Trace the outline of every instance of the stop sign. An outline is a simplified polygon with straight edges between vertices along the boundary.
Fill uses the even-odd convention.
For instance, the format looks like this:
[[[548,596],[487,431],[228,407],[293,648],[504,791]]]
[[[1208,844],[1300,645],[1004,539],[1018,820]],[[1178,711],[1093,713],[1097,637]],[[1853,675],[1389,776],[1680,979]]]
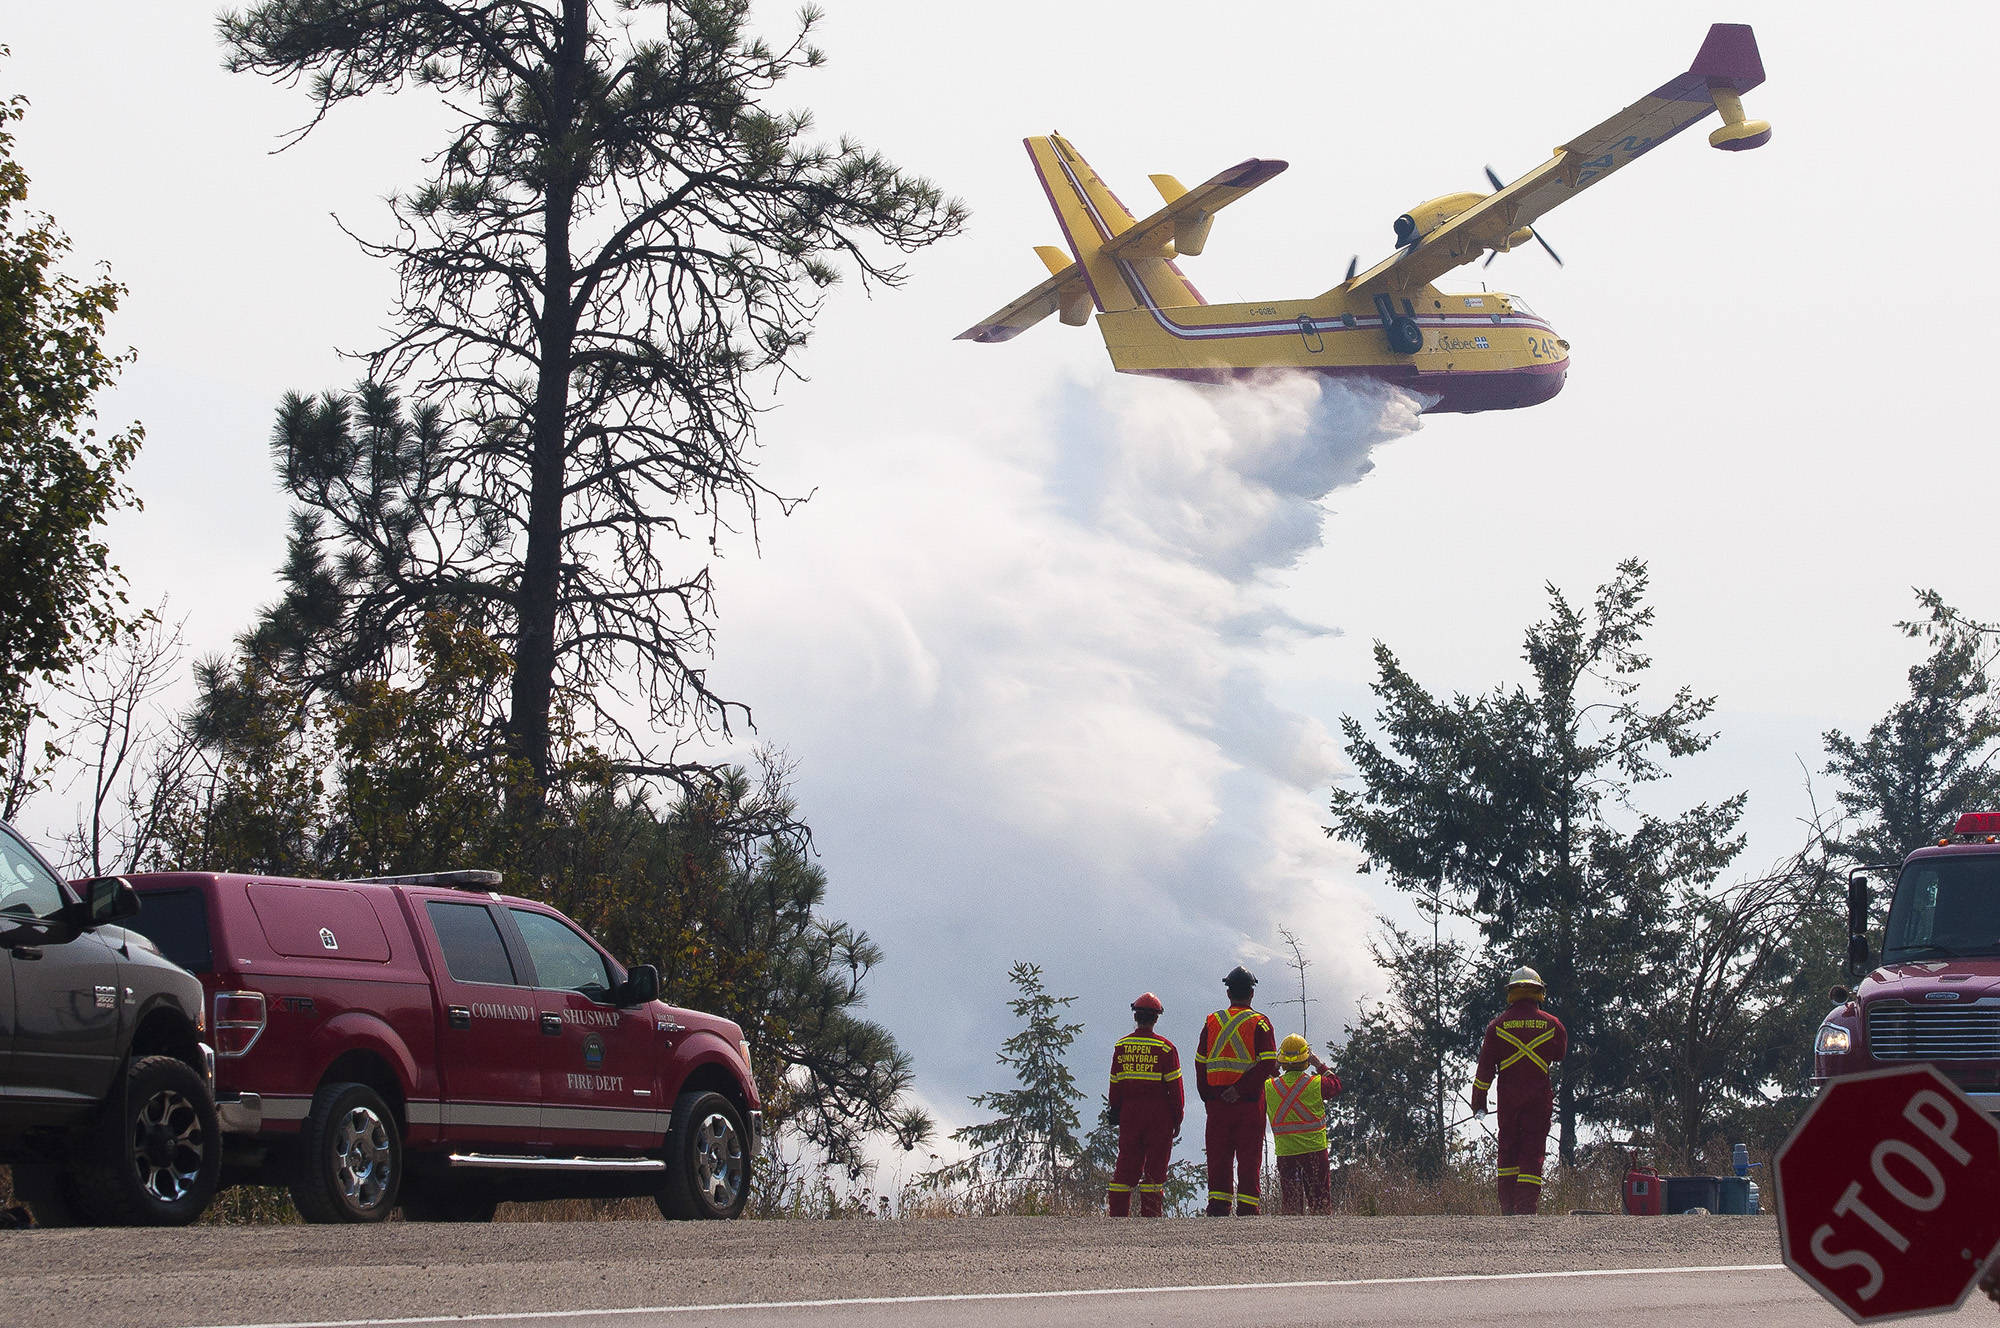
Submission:
[[[1786,1264],[1857,1323],[1950,1310],[1962,1303],[1987,1262],[2000,1248],[2000,1127],[1928,1063],[1838,1078],[1829,1084],[1775,1156],[1782,1249]]]

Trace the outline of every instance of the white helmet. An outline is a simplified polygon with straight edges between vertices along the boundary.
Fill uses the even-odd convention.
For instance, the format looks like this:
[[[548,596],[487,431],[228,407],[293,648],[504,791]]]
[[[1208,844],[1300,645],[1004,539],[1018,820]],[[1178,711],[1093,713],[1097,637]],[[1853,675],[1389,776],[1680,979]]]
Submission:
[[[1508,982],[1508,990],[1510,997],[1516,990],[1527,989],[1538,995],[1546,994],[1545,985],[1538,972],[1532,968],[1523,966],[1514,971]]]

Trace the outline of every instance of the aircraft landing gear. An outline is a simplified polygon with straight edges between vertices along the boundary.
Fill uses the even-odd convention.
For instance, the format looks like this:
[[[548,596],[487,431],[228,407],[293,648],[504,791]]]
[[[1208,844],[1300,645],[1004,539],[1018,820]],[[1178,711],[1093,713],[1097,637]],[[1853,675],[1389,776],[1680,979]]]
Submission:
[[[1397,314],[1388,294],[1377,294],[1374,298],[1375,308],[1383,320],[1383,327],[1388,346],[1393,354],[1412,355],[1422,350],[1424,342],[1422,329],[1415,319]]]

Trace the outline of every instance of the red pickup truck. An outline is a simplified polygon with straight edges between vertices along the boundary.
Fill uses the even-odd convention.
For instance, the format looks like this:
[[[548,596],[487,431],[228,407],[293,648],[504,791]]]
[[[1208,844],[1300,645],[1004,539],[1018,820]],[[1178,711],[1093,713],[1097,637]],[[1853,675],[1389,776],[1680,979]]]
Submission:
[[[412,1220],[488,1221],[500,1200],[651,1195],[667,1218],[734,1218],[745,1206],[763,1118],[740,1027],[726,1020],[662,1003],[653,966],[623,967],[569,919],[543,904],[494,892],[498,873],[459,872],[346,883],[198,872],[132,875],[144,906],[131,924],[204,983],[216,1042],[216,1100],[226,1147],[222,1183],[284,1184],[308,1222],[378,1222],[399,1205]]]

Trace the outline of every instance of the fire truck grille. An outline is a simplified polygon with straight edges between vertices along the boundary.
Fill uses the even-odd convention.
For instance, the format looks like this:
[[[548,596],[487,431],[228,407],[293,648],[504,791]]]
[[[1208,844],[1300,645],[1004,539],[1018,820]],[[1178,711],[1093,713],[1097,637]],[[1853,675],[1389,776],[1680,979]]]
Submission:
[[[1960,1006],[1919,1006],[1900,1001],[1887,1000],[1871,1003],[1867,1012],[1868,1051],[1878,1060],[2000,1060],[2000,1004],[1971,1004]]]

